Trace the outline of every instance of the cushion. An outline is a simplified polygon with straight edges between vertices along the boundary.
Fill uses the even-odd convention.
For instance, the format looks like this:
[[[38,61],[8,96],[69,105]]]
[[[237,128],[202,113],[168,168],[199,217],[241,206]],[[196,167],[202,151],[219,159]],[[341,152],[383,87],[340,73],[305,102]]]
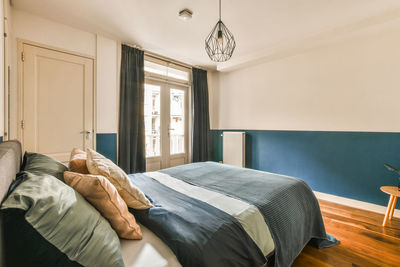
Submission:
[[[5,245],[4,250],[5,266],[53,266],[74,267],[81,266],[79,263],[69,260],[67,256],[50,243],[37,232],[25,219],[25,215],[26,211],[19,209],[8,209],[0,211],[3,216],[3,225],[6,230],[4,233],[4,239]]]
[[[85,266],[123,266],[123,262],[120,247],[120,243],[117,235],[105,218],[78,193],[70,187],[51,175],[25,172],[26,178],[14,189],[3,203],[0,209],[19,209],[25,211],[24,218],[40,235],[60,251],[65,254],[71,260]]]
[[[64,178],[65,182],[76,190],[100,212],[110,223],[113,228],[121,238],[130,239],[142,239],[142,234],[139,225],[137,224],[134,216],[129,212],[126,204],[122,198],[121,198],[116,189],[105,177],[98,175],[88,175],[71,172],[64,172]]]
[[[132,184],[127,174],[110,160],[106,158],[102,155],[93,150],[88,148],[87,151],[87,166],[90,173],[96,175],[101,175],[106,177],[116,188],[118,192],[122,198],[130,208],[137,209],[141,210],[146,209],[153,207],[153,206],[141,190]]]
[[[51,175],[62,181],[63,181],[63,173],[69,169],[63,164],[55,159],[45,155],[37,153],[26,152],[24,155],[24,158],[21,170],[37,174],[41,174],[42,173]]]
[[[77,148],[73,148],[70,158],[69,165],[68,167],[71,172],[75,172],[85,174],[89,174],[89,172],[86,165],[86,158],[87,160],[86,152],[83,151]]]

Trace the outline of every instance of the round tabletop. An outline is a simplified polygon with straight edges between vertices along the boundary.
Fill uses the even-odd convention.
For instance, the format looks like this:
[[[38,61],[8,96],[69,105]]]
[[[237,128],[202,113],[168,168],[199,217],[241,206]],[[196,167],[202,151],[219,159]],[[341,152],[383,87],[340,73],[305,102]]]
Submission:
[[[380,190],[388,194],[393,195],[397,197],[400,197],[400,192],[397,186],[382,186],[381,185]]]

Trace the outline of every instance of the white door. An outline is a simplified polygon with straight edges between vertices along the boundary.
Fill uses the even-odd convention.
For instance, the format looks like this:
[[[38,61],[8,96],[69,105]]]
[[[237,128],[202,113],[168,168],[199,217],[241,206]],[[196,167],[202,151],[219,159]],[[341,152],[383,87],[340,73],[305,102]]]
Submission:
[[[188,87],[153,81],[146,81],[145,88],[145,123],[146,141],[147,171],[152,171],[188,163]]]
[[[63,162],[68,162],[70,153],[73,147],[84,149],[94,147],[93,93],[94,89],[93,82],[94,78],[93,59],[28,44],[22,44],[23,53],[21,59],[22,66],[20,75],[22,83],[20,87],[21,98],[20,125],[19,137],[25,151],[41,153],[55,158]]]

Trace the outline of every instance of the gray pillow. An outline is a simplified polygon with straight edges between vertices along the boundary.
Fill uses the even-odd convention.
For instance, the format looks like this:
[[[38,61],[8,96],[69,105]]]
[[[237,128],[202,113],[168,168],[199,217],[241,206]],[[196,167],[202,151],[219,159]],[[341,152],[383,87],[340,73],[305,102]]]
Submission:
[[[119,239],[117,235],[106,220],[101,216],[97,210],[93,207],[78,193],[73,189],[61,181],[50,175],[25,172],[26,179],[14,189],[3,203],[1,209],[17,208],[25,211],[25,220],[44,237],[49,242],[67,255],[70,260],[75,261],[85,266],[124,266],[121,252]]]
[[[64,171],[68,171],[68,168],[60,162],[48,156],[41,154],[37,153],[25,152],[24,157],[23,164],[21,170],[36,174],[41,174],[43,173],[51,175],[57,178],[62,181],[64,181],[63,175]]]

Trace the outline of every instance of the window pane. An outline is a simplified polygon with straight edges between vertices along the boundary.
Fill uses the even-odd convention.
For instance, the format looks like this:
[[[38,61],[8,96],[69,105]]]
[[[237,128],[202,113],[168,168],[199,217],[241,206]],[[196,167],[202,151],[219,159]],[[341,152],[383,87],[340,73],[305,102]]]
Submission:
[[[185,93],[183,90],[174,89],[170,89],[170,154],[176,154],[185,152],[185,128],[184,121]]]
[[[168,68],[168,77],[169,77],[186,81],[190,80],[189,79],[189,73],[186,71],[184,71],[176,69],[169,67]]]
[[[167,67],[159,64],[148,61],[144,61],[144,68],[145,72],[148,72],[157,74],[165,76],[167,76]]]
[[[145,99],[144,106],[145,124],[146,146],[146,157],[160,156],[161,149],[160,140],[160,86],[145,84]]]
[[[171,67],[167,67],[167,66],[144,60],[144,68],[145,72],[153,73],[155,74],[180,80],[187,81],[189,80],[189,71],[186,71],[178,69]]]

